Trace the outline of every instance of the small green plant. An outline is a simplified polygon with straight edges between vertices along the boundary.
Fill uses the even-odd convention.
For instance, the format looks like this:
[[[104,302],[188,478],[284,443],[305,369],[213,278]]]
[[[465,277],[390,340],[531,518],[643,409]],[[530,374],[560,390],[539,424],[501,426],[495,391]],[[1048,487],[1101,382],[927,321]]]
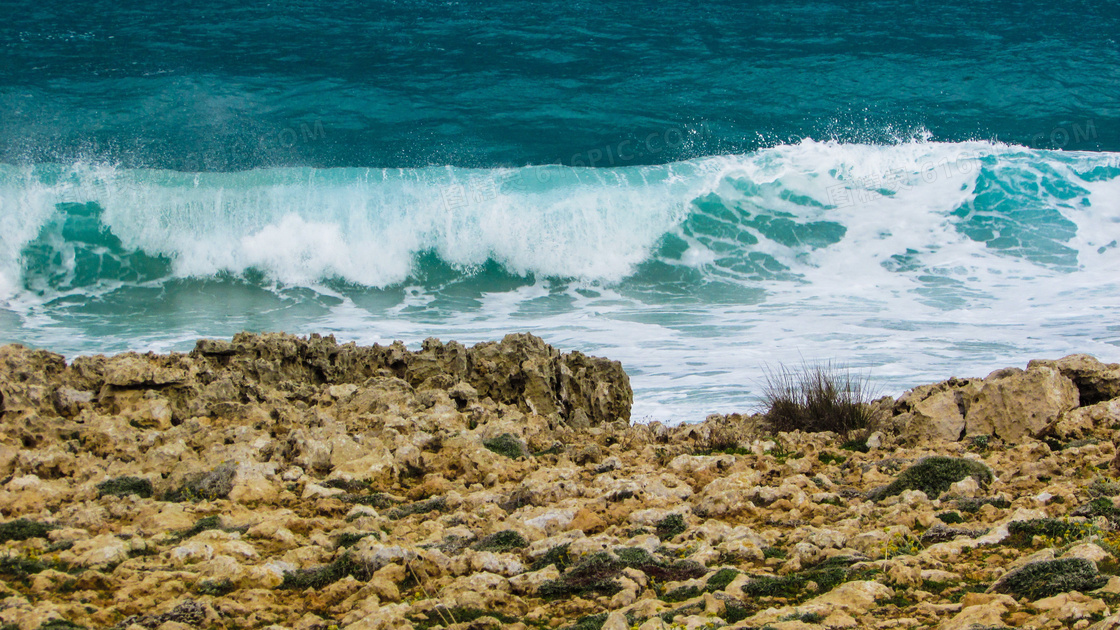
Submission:
[[[1110,498],[1100,497],[1093,500],[1078,511],[1092,518],[1100,517],[1104,517],[1114,525],[1120,524],[1120,509],[1116,508]]]
[[[190,538],[204,531],[218,529],[222,529],[221,518],[217,515],[212,515],[198,519],[191,528],[179,532],[176,537],[182,540]]]
[[[129,496],[135,494],[143,498],[148,498],[152,496],[153,492],[152,484],[149,480],[135,477],[125,476],[108,480],[97,484],[98,494],[99,498],[106,496]]]
[[[837,465],[842,464],[848,459],[844,456],[821,451],[818,453],[817,458],[821,463],[826,465],[837,464]]]
[[[958,512],[954,511],[947,511],[936,514],[936,517],[944,523],[949,525],[954,524],[959,524],[964,522],[964,520]]]
[[[726,567],[719,570],[709,578],[706,583],[706,590],[709,592],[715,592],[722,591],[742,572],[733,568]]]
[[[867,380],[846,369],[836,368],[829,364],[804,366],[799,374],[784,366],[767,373],[762,395],[766,408],[765,417],[769,430],[774,433],[799,430],[805,432],[835,432],[846,442],[854,432],[866,429],[871,422],[871,410],[867,396]]]
[[[867,453],[871,450],[867,443],[867,438],[855,439],[843,442],[840,447],[843,450],[862,453]]]
[[[389,508],[399,503],[383,493],[374,492],[366,494],[350,493],[343,495],[337,497],[344,502],[359,505],[364,505],[380,509]]]
[[[601,630],[607,619],[609,613],[599,613],[592,615],[588,615],[578,619],[576,623],[565,628],[562,630]]]
[[[809,612],[811,613],[792,613],[781,618],[780,621],[800,621],[807,624],[819,624],[823,622],[824,616],[819,613]]]
[[[665,594],[661,599],[667,602],[678,602],[687,600],[699,596],[703,591],[697,586],[691,585],[677,588]]]
[[[697,563],[689,561],[667,561],[656,558],[642,548],[624,548],[616,551],[615,555],[605,552],[590,554],[573,565],[558,578],[542,585],[538,592],[544,598],[555,598],[588,593],[613,594],[621,588],[615,580],[625,568],[638,569],[659,582],[689,580],[704,575],[707,571]]]
[[[931,499],[936,499],[949,488],[952,484],[971,476],[984,486],[990,483],[993,477],[991,471],[983,464],[970,459],[933,456],[924,459],[903,471],[891,484],[870,493],[869,498],[877,500],[900,494],[907,490],[921,490]]]
[[[968,447],[972,450],[980,452],[987,452],[991,445],[991,435],[977,435],[970,438]]]
[[[429,630],[438,626],[443,626],[449,621],[456,624],[466,624],[484,617],[494,618],[504,625],[515,624],[520,620],[495,611],[473,608],[440,606],[435,609],[423,614],[423,619],[417,613],[405,614],[416,630]]]
[[[376,534],[372,532],[345,532],[338,535],[336,540],[339,547],[346,548],[352,547],[363,539],[372,536],[376,537]]]
[[[741,590],[746,595],[753,597],[773,597],[794,598],[803,589],[807,581],[804,577],[794,574],[784,576],[756,576],[748,580]]]
[[[335,479],[329,479],[320,484],[323,488],[340,489],[350,493],[354,493],[365,492],[369,490],[370,484],[366,481],[362,480],[337,478]]]
[[[1053,560],[1031,563],[1009,573],[999,580],[992,589],[995,592],[1012,594],[1016,597],[1025,597],[1032,601],[1071,591],[1087,592],[1103,587],[1108,581],[1107,577],[1100,575],[1092,561],[1081,558],[1062,558]]]
[[[483,441],[483,446],[491,451],[508,458],[515,459],[528,455],[525,445],[515,436],[509,433],[505,433],[500,436]]]
[[[300,570],[285,574],[280,588],[286,589],[301,590],[312,588],[318,589],[333,583],[348,576],[352,576],[361,581],[367,581],[373,577],[373,566],[356,560],[348,552],[332,563],[323,566]]]
[[[1086,489],[1090,496],[1095,498],[1104,497],[1112,497],[1120,495],[1120,483],[1110,477],[1097,477],[1093,482],[1088,485]]]
[[[64,619],[52,619],[38,626],[38,630],[86,630],[86,627]]]
[[[518,532],[511,530],[504,530],[485,537],[472,545],[472,549],[479,551],[486,551],[506,553],[528,546],[529,542]]]
[[[754,612],[751,607],[738,600],[729,600],[725,602],[725,611],[722,617],[728,624],[735,624],[750,617]]]
[[[667,516],[660,520],[656,525],[656,535],[663,541],[671,539],[687,530],[687,526],[685,521],[683,515],[675,513]]]
[[[46,524],[24,518],[20,518],[9,522],[0,524],[0,543],[11,541],[20,541],[35,538],[46,538],[49,531],[55,527]]]
[[[1011,522],[1008,526],[1009,536],[1006,540],[1007,544],[1017,547],[1026,547],[1032,545],[1035,537],[1039,537],[1046,546],[1063,546],[1087,536],[1094,532],[1093,526],[1088,523],[1050,518],[1042,518]]]
[[[789,558],[787,552],[780,548],[770,546],[772,547],[766,547],[762,549],[764,559],[776,558],[784,560]]]
[[[891,558],[904,555],[916,555],[922,551],[924,547],[920,539],[909,533],[896,532],[886,541],[881,549],[881,553],[884,558]]]
[[[196,586],[196,591],[201,595],[207,595],[215,597],[220,597],[232,592],[237,589],[229,579],[221,579],[219,580],[201,580]]]
[[[393,509],[386,513],[389,519],[398,520],[416,514],[426,514],[433,511],[437,511],[442,512],[448,509],[447,500],[441,496],[408,504]]]
[[[571,564],[571,560],[569,553],[570,543],[566,543],[550,549],[530,566],[531,571],[537,571],[545,568],[550,565],[555,565],[558,570],[562,572],[566,570]]]

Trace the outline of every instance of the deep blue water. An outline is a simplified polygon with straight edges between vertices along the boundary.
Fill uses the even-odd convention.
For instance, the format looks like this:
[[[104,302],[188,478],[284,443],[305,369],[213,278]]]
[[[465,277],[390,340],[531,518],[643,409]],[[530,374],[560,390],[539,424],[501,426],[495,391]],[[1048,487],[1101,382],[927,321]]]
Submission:
[[[416,343],[430,335],[471,342],[529,329],[565,350],[578,349],[621,359],[634,379],[637,417],[693,421],[712,411],[749,410],[767,365],[826,359],[868,370],[884,391],[1079,350],[1117,360],[1120,246],[1120,4],[1087,2],[936,5],[924,2],[468,2],[48,2],[0,2],[0,337],[74,354],[131,349],[184,349],[197,336],[227,336],[241,329],[333,332],[346,341]]]

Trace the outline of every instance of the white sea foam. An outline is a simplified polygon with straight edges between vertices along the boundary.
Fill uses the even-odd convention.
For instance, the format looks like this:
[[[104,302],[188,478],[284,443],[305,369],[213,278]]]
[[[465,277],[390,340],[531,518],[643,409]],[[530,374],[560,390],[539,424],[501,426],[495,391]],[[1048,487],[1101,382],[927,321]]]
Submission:
[[[1113,318],[1120,304],[1120,173],[1114,154],[1046,152],[980,142],[947,144],[924,141],[885,146],[806,141],[746,155],[713,157],[666,165],[593,170],[540,165],[518,169],[282,169],[204,174],[127,170],[95,165],[0,167],[0,288],[22,323],[3,335],[72,352],[171,347],[194,335],[227,335],[244,326],[322,332],[370,343],[402,338],[413,344],[430,335],[472,342],[530,329],[561,348],[596,352],[625,362],[637,391],[636,418],[698,420],[706,413],[747,408],[767,363],[832,360],[870,369],[888,392],[964,369],[972,375],[1030,358],[1085,350],[1115,361],[1120,334]],[[165,278],[81,280],[83,259],[124,260],[135,251],[167,259]],[[184,278],[264,277],[267,290],[244,285],[232,306],[183,288]],[[101,208],[100,227],[121,243],[67,233],[64,203],[91,203]],[[89,313],[80,297],[116,303],[125,312],[175,308],[176,315],[153,324]],[[29,269],[28,248],[56,253],[61,270]],[[140,286],[165,287],[155,296],[123,290]],[[36,292],[23,288],[34,275]]]

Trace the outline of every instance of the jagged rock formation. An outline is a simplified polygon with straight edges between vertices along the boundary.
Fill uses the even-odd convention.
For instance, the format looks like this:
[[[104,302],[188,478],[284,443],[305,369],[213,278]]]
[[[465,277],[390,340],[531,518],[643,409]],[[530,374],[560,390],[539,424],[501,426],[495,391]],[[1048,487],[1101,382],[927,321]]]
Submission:
[[[470,348],[430,341],[417,353],[397,345],[367,348],[283,335],[238,335],[232,342],[204,340],[190,354],[83,357],[68,365],[59,355],[12,346],[0,347],[0,627],[30,630],[84,627],[175,630],[190,628],[291,628],[297,630],[454,627],[703,628],[1026,627],[1120,629],[1120,483],[1114,479],[1120,424],[1120,368],[1082,355],[997,372],[984,379],[953,379],[876,402],[877,423],[868,439],[842,445],[834,433],[765,435],[760,416],[714,416],[699,425],[628,425],[631,390],[619,363],[556,351],[528,334]]]

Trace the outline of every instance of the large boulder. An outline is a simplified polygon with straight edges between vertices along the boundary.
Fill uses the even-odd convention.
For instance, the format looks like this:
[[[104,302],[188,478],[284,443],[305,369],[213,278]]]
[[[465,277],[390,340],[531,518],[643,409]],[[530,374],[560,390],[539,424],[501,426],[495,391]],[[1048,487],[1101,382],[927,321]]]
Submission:
[[[1048,367],[1056,369],[1073,382],[1078,389],[1081,405],[1092,405],[1120,397],[1120,363],[1105,364],[1093,357],[1085,354],[1075,354],[1056,360],[1033,360],[1028,365],[1028,369],[1035,367]]]
[[[993,435],[1008,441],[1017,441],[1026,436],[1034,435],[1056,420],[1062,414],[1079,406],[1079,392],[1074,383],[1057,369],[1043,365],[1035,365],[1024,371],[1015,368],[996,371],[987,377],[969,406],[965,419],[967,435]]]

